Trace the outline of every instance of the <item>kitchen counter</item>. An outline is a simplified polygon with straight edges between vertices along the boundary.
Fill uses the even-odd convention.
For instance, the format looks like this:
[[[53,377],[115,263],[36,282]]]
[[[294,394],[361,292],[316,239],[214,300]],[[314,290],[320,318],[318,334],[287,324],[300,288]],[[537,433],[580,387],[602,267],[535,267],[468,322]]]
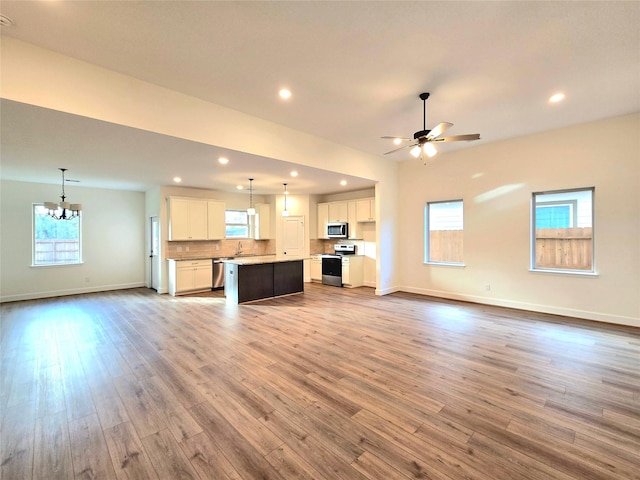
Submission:
[[[275,254],[240,254],[238,255],[214,256],[196,257],[198,256],[190,257],[185,256],[181,257],[167,257],[166,260],[183,261],[187,261],[210,260],[219,260],[223,261],[228,260],[249,258],[264,257],[268,257],[272,258],[275,257]]]
[[[237,304],[298,293],[303,293],[304,289],[303,268],[304,259],[272,255],[236,258],[222,261],[225,265],[225,284],[224,291],[227,303]]]
[[[270,255],[250,256],[242,256],[231,258],[224,258],[222,261],[227,264],[244,265],[249,265],[271,263],[278,263],[296,261],[300,260],[304,260],[304,258],[295,258],[284,256],[278,256],[274,254]]]

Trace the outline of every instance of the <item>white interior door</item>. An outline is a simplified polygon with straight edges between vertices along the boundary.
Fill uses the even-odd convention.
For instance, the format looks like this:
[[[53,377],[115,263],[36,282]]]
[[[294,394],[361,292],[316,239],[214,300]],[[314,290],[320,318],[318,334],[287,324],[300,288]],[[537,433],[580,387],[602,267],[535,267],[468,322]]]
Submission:
[[[151,288],[157,291],[159,289],[160,279],[160,254],[159,256],[160,235],[159,222],[158,217],[151,217],[150,234],[150,288]]]
[[[288,217],[282,217],[283,225],[283,249],[282,253],[288,257],[297,258],[302,258],[304,254],[304,216],[290,216]]]

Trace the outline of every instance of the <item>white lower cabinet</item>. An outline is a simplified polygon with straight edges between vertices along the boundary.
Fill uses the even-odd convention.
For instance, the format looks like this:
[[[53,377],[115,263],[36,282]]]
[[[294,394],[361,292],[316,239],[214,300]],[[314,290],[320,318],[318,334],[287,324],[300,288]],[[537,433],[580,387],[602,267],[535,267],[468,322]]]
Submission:
[[[359,287],[364,285],[364,273],[363,256],[359,255],[345,255],[342,259],[342,282],[344,287]]]
[[[188,293],[211,290],[212,286],[212,262],[209,258],[208,260],[169,260],[169,293],[174,296],[184,293]]]
[[[310,263],[310,275],[312,281],[322,281],[322,255],[312,255]]]

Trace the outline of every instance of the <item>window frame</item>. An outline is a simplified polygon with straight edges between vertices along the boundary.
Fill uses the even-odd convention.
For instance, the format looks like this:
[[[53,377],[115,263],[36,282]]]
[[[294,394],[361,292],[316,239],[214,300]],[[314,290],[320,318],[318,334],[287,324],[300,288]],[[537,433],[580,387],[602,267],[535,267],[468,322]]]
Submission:
[[[428,201],[425,203],[424,214],[424,254],[423,263],[427,265],[439,265],[459,267],[464,267],[464,242],[462,245],[462,258],[459,262],[455,261],[449,261],[431,260],[431,254],[430,224],[431,222],[430,209],[431,205],[444,204],[460,203],[462,208],[462,227],[460,230],[464,239],[464,220],[465,216],[464,211],[464,200],[461,198],[456,199],[432,201]]]
[[[45,210],[44,203],[33,203],[31,208],[32,230],[31,238],[32,256],[31,266],[39,268],[42,267],[59,267],[79,265],[83,264],[83,257],[82,212],[76,217],[78,225],[78,251],[77,260],[69,261],[63,261],[47,263],[37,263],[36,254],[37,251],[36,246],[37,242],[36,233],[36,215],[44,215],[41,213],[37,213],[36,209],[40,207]],[[72,222],[76,220],[53,220],[57,222]]]
[[[225,238],[230,239],[246,239],[251,238],[251,216],[249,216],[246,210],[238,209],[225,209]],[[247,222],[245,223],[239,223],[227,222],[227,212],[233,212],[242,213],[246,216]],[[228,226],[235,227],[246,227],[247,231],[247,236],[235,235],[229,235],[228,230]]]
[[[595,186],[583,187],[532,192],[531,197],[530,222],[530,271],[535,272],[549,273],[569,275],[597,275],[596,266],[596,247],[595,234],[596,230],[595,226],[596,222],[595,217]],[[591,248],[591,269],[586,269],[551,267],[541,267],[536,265],[537,231],[536,207],[537,208],[536,198],[541,195],[562,194],[570,194],[578,192],[590,192]],[[571,218],[572,226],[568,228],[578,228],[578,219],[579,199],[569,199],[565,200],[553,200],[546,202],[541,202],[539,206],[554,205],[572,205],[573,212]]]
[[[569,213],[570,226],[566,228],[574,228],[577,224],[577,218],[578,204],[577,200],[554,200],[556,201],[551,201],[536,203],[536,214],[535,223],[537,228],[537,207],[550,208],[562,206],[569,206]]]

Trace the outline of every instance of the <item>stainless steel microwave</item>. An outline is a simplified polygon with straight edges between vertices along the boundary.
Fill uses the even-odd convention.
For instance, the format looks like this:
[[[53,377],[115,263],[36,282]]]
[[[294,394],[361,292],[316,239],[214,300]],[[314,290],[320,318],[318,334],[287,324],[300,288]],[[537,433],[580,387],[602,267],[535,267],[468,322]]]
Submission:
[[[333,222],[331,223],[327,223],[327,238],[348,238],[348,222]]]

